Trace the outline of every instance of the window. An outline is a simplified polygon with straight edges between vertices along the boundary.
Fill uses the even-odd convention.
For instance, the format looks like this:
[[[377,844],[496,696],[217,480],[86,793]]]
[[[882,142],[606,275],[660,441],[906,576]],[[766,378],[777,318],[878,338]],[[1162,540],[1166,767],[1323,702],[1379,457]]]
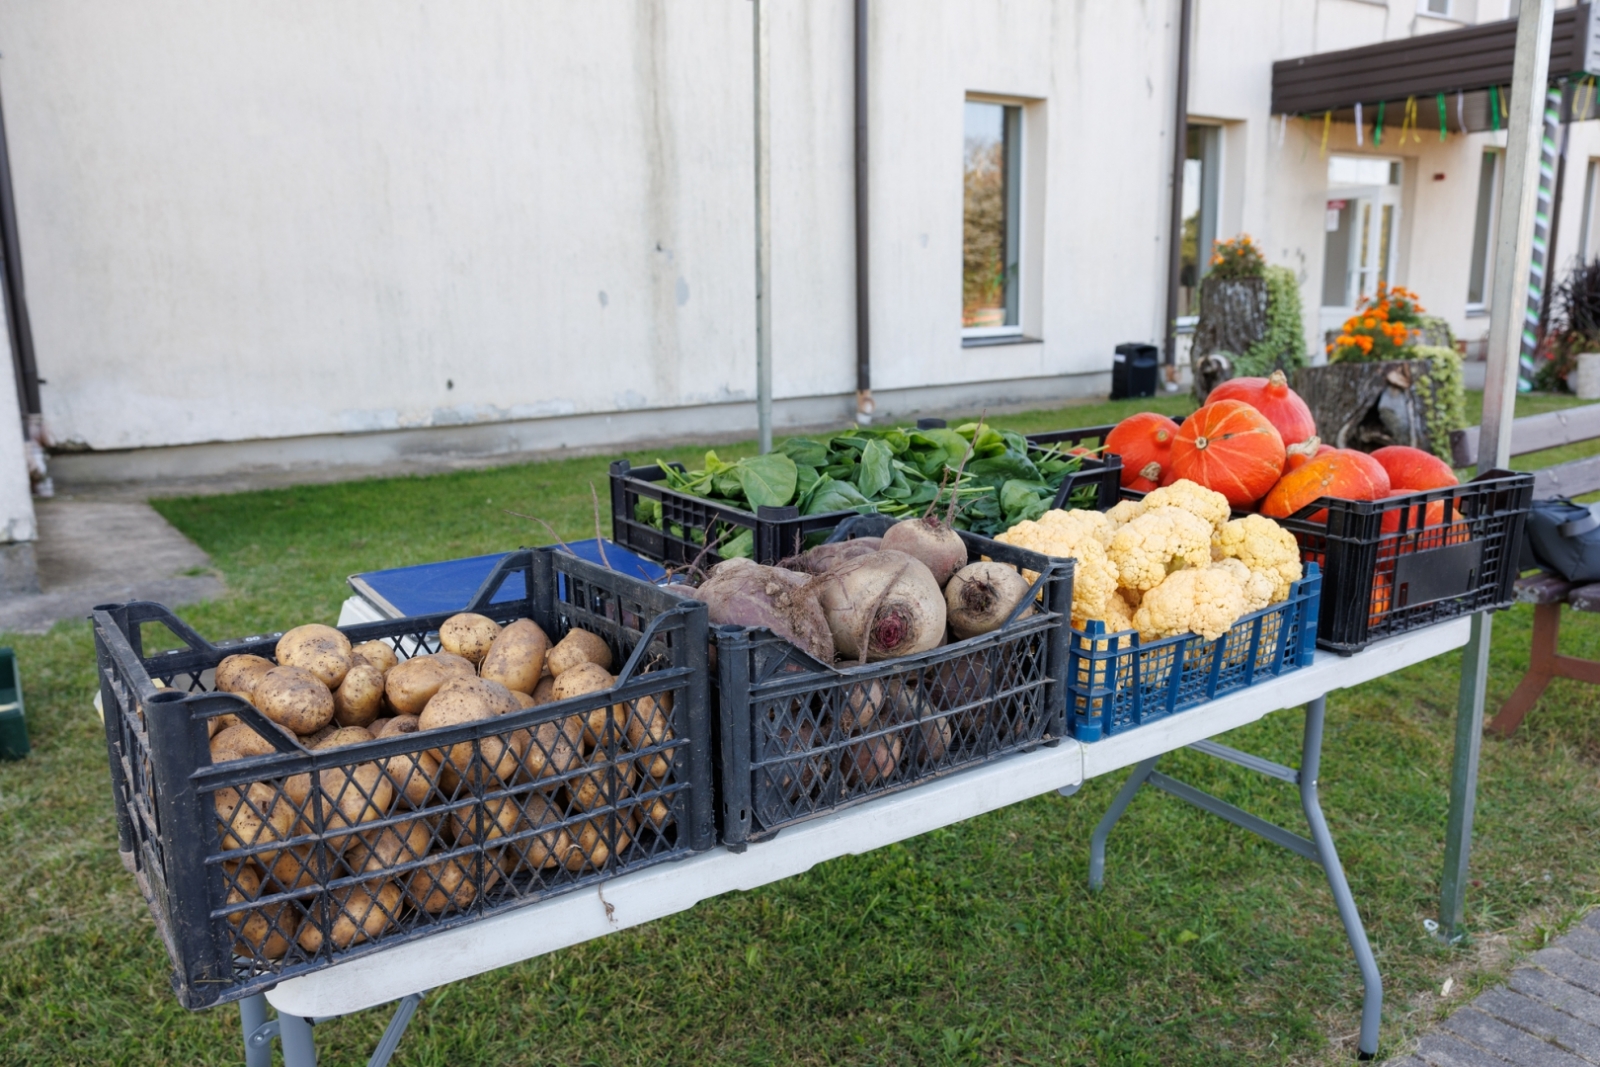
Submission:
[[[1597,210],[1596,197],[1600,190],[1600,160],[1591,159],[1588,164],[1584,192],[1581,226],[1579,233],[1578,258],[1580,262],[1586,262],[1600,254],[1600,237],[1595,231],[1600,222],[1600,210]]]
[[[965,103],[964,130],[963,329],[965,336],[1001,336],[1021,333],[1020,283],[1022,191],[1022,106],[970,100]]]
[[[1199,314],[1199,286],[1209,266],[1217,228],[1217,190],[1219,182],[1220,130],[1214,126],[1192,125],[1188,127],[1187,152],[1183,170],[1182,211],[1178,313],[1180,320],[1192,320]]]
[[[1452,13],[1451,6],[1451,0],[1422,0],[1421,12],[1444,17],[1450,17]]]
[[[1328,159],[1328,197],[1325,204],[1325,237],[1321,319],[1324,330],[1343,321],[1360,300],[1374,294],[1378,286],[1397,282],[1402,167],[1399,161],[1374,157],[1334,155]]]
[[[1474,224],[1474,232],[1467,299],[1468,311],[1481,311],[1488,301],[1492,279],[1493,239],[1499,188],[1503,166],[1500,151],[1486,151],[1481,160],[1479,185]]]

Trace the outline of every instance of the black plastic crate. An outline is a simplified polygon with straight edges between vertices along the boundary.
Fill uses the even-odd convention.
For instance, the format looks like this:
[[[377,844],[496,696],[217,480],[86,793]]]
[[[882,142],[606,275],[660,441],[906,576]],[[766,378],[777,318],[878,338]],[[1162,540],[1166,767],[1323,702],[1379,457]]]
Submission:
[[[1066,683],[1069,726],[1074,737],[1085,742],[1096,741],[1157,720],[1310,664],[1313,659],[1322,580],[1316,564],[1309,564],[1305,578],[1293,584],[1286,600],[1244,616],[1214,642],[1190,633],[1143,643],[1136,631],[1107,632],[1103,622],[1089,621],[1085,630],[1071,629],[1069,640],[1070,665]]]
[[[1423,628],[1455,617],[1510,606],[1519,569],[1520,546],[1533,492],[1533,475],[1495,469],[1461,485],[1375,501],[1353,501],[1323,498],[1280,522],[1297,536],[1304,562],[1320,564],[1323,577],[1323,593],[1317,644],[1321,647],[1348,655],[1376,640]]]
[[[212,645],[158,604],[140,602],[96,608],[93,621],[122,859],[139,883],[174,965],[173,986],[184,1006],[198,1008],[258,993],[284,979],[712,847],[715,841],[705,608],[651,585],[547,548],[514,552],[500,563],[468,607],[501,622],[531,616],[555,642],[574,626],[599,634],[610,645],[619,681],[613,688],[479,722],[310,752],[239,697],[211,690],[215,665],[232,653],[273,656],[278,634]],[[438,650],[437,629],[451,612],[342,628],[353,643],[383,639],[403,658]],[[212,765],[207,722],[221,714],[235,715],[271,741],[276,753]],[[593,751],[581,759],[560,735],[591,712],[599,712]],[[168,630],[185,648],[147,656],[142,652],[147,627]],[[496,600],[503,582],[521,577],[524,596]]]
[[[744,531],[753,533],[752,559],[768,565],[797,554],[859,512],[847,510],[804,516],[793,506],[776,507],[764,506],[753,512],[675,490],[664,484],[664,473],[659,465],[634,468],[626,459],[610,464],[613,541],[636,553],[675,567],[697,562],[706,569],[723,559],[715,550],[705,550],[708,542],[724,544]],[[1105,510],[1117,503],[1121,476],[1120,460],[1116,456],[1084,457],[1082,469],[1065,475],[1054,505],[1062,508],[1078,489],[1093,488],[1098,509]],[[660,527],[638,517],[640,500],[657,501],[663,521]]]
[[[918,654],[859,666],[823,664],[765,629],[713,626],[718,676],[715,696],[720,732],[721,829],[724,843],[735,850],[791,825],[1011,753],[1057,743],[1065,735],[1063,678],[1067,663],[1066,631],[1071,602],[1073,565],[963,532],[971,562],[985,557],[1033,571],[1035,614],[1013,620],[999,630]],[[879,534],[893,519],[873,515],[856,517],[834,539]]]

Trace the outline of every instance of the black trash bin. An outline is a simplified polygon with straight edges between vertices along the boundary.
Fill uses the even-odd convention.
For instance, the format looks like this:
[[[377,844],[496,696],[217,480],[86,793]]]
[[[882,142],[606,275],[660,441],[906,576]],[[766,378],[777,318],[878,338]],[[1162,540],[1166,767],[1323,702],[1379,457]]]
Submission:
[[[1156,396],[1159,377],[1159,351],[1155,346],[1141,343],[1126,343],[1116,346],[1112,371],[1112,384],[1110,400]]]

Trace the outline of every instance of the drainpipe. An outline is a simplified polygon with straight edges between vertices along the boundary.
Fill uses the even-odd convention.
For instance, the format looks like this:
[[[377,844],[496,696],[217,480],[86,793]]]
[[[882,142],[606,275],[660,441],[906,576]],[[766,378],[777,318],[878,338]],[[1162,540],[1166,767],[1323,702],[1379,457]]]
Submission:
[[[869,309],[868,100],[868,0],[855,0],[854,67],[855,144],[854,149],[856,268],[856,421],[862,425],[870,425],[875,408],[871,390],[870,316]]]
[[[1176,382],[1176,323],[1181,264],[1181,244],[1183,171],[1187,155],[1187,95],[1192,7],[1193,0],[1180,0],[1180,10],[1174,120],[1174,142],[1171,181],[1169,225],[1169,253],[1164,332],[1164,357],[1169,382]]]
[[[46,466],[48,441],[43,422],[39,388],[41,381],[38,375],[23,282],[22,264],[3,111],[0,106],[0,296],[4,302],[6,324],[23,423],[22,428],[31,484],[36,495],[53,496],[53,485]]]

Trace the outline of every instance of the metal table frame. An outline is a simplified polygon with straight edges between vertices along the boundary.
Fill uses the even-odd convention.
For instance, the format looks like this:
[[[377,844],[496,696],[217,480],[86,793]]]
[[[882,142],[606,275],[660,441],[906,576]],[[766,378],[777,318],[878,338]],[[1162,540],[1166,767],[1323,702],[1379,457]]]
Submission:
[[[329,1019],[398,1000],[400,1006],[368,1064],[385,1065],[426,991],[414,976],[426,975],[426,988],[434,988],[682,911],[730,890],[749,890],[798,874],[827,859],[861,853],[1053,791],[1070,796],[1089,778],[1134,768],[1091,842],[1091,884],[1097,887],[1103,876],[1105,843],[1110,831],[1140,788],[1150,784],[1322,864],[1366,986],[1359,1048],[1363,1059],[1375,1055],[1383,992],[1380,977],[1317,798],[1326,693],[1366,682],[1464,645],[1470,626],[1465,618],[1375,644],[1350,658],[1320,652],[1311,666],[1091,745],[1072,740],[984,765],[803,824],[737,854],[720,849],[618,877],[589,892],[570,893],[290,979],[240,1003],[248,1067],[268,1067],[273,1037],[281,1042],[285,1067],[313,1067],[316,1061],[313,1026]],[[1159,758],[1186,747],[1299,786],[1312,837],[1302,838],[1154,770]],[[1209,739],[1287,707],[1307,706],[1301,767],[1297,770],[1213,742]],[[279,1015],[268,1019],[269,1002]]]

